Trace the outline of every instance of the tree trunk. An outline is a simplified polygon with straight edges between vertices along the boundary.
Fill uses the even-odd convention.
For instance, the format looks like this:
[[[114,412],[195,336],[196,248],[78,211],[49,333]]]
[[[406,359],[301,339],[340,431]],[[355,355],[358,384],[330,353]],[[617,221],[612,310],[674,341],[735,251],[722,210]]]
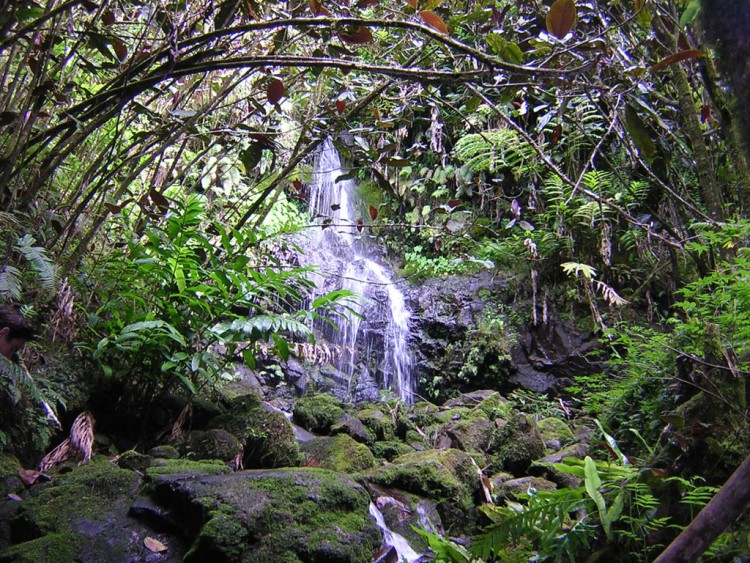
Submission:
[[[661,554],[653,563],[690,563],[695,561],[725,529],[737,519],[750,503],[750,456],[748,456],[709,503],[702,510],[690,524]]]

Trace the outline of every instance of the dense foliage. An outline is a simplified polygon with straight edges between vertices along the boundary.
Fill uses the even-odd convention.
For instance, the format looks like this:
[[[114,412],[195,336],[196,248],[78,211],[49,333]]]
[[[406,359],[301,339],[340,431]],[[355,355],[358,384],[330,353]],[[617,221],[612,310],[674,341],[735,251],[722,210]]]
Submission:
[[[518,281],[519,299],[530,303],[523,321],[537,326],[582,304],[604,344],[610,372],[578,379],[568,390],[570,405],[602,418],[618,439],[644,456],[660,436],[673,440],[662,461],[679,470],[707,450],[720,461],[701,470],[720,480],[747,454],[746,437],[731,441],[726,436],[747,431],[746,402],[730,392],[746,379],[749,354],[747,212],[750,178],[736,104],[718,76],[734,69],[720,68],[703,32],[722,33],[715,14],[704,27],[698,0],[511,2],[507,0],[475,0],[453,4],[435,0],[324,2],[191,1],[150,4],[132,0],[41,2],[21,0],[0,3],[0,233],[7,247],[0,268],[0,299],[24,303],[54,335],[83,349],[103,378],[117,381],[138,402],[179,388],[191,395],[220,378],[224,364],[240,353],[251,367],[258,355],[273,352],[286,360],[296,343],[310,337],[313,318],[352,295],[340,291],[308,303],[309,270],[293,266],[294,244],[282,235],[304,228],[311,153],[330,135],[350,164],[370,213],[361,223],[403,259],[401,273],[413,279],[496,268]],[[605,539],[631,550],[648,532],[637,511],[650,509],[631,473],[603,477],[624,484],[622,494],[595,495],[603,485],[587,460],[585,490],[565,498],[530,497],[522,515],[543,505],[567,543],[551,545],[552,538],[517,535],[544,556],[573,555],[588,544],[589,524],[567,528],[566,516],[586,503]],[[492,335],[508,332],[496,323],[478,335],[486,349],[506,350]],[[716,403],[697,418],[687,405],[700,390]],[[14,398],[21,392],[20,379],[3,376],[0,387]],[[631,526],[611,528],[625,504],[633,508]],[[477,376],[470,358],[458,378]],[[505,521],[509,514],[500,509],[489,517]],[[719,37],[721,54],[731,39]]]

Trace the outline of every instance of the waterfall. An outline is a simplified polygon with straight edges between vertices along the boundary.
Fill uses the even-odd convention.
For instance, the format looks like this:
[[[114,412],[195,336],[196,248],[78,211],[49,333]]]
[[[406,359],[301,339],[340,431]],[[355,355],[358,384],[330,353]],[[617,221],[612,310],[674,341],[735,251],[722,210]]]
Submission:
[[[366,230],[362,225],[363,209],[357,193],[357,183],[342,177],[345,173],[338,153],[331,140],[327,138],[315,162],[309,209],[312,220],[319,225],[312,237],[312,248],[308,248],[322,269],[314,280],[321,292],[336,289],[346,289],[366,298],[350,305],[352,311],[343,311],[337,331],[324,322],[314,326],[315,330],[340,350],[337,369],[352,382],[358,365],[362,363],[375,364],[381,387],[393,391],[405,402],[413,403],[412,359],[407,346],[410,312],[406,305],[404,296],[395,284],[388,270],[373,258]]]
[[[422,555],[415,552],[404,537],[397,533],[390,530],[386,525],[384,517],[378,508],[371,502],[369,506],[369,513],[375,520],[378,526],[383,533],[384,541],[385,544],[392,547],[396,552],[399,561],[404,561],[411,563],[418,561]]]

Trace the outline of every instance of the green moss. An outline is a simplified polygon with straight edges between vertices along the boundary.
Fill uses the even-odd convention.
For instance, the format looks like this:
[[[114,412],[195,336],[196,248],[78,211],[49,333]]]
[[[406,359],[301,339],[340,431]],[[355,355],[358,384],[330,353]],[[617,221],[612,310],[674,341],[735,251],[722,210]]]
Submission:
[[[373,454],[378,458],[390,461],[400,456],[413,452],[415,449],[399,441],[385,441],[383,442],[377,442],[373,444],[372,449]]]
[[[202,460],[209,459],[219,459],[225,461],[230,461],[242,451],[242,445],[236,437],[226,430],[219,428],[215,428],[205,431],[194,430],[190,432],[181,439],[178,445],[186,457]]]
[[[132,450],[128,450],[120,455],[117,461],[118,466],[124,469],[135,470],[143,472],[152,464],[152,458],[149,456],[141,454]]]
[[[60,532],[46,535],[11,547],[0,551],[0,563],[35,563],[46,562],[63,563],[75,561],[78,554],[77,537],[69,532]]]
[[[86,487],[90,494],[100,495],[106,498],[113,498],[130,493],[135,483],[139,482],[139,478],[132,471],[120,468],[111,462],[104,456],[95,456],[90,462],[78,467],[72,472],[57,476],[56,484],[59,488],[81,486]]]
[[[349,473],[366,470],[375,466],[375,458],[368,447],[353,440],[349,435],[340,434],[333,437],[323,437],[317,438],[303,444],[302,450],[306,457],[307,465],[318,465],[323,468],[342,473]]]
[[[248,536],[248,531],[241,523],[237,515],[228,507],[222,507],[221,509],[211,512],[210,518],[202,527],[196,540],[184,559],[185,563],[199,563],[205,561],[240,561],[247,544]]]
[[[522,475],[528,468],[531,463],[545,455],[546,448],[535,422],[525,414],[519,413],[512,418],[497,432],[490,455],[490,460],[494,470],[507,470],[516,475]]]
[[[155,459],[152,466],[145,471],[147,476],[161,475],[182,474],[215,475],[228,473],[232,471],[225,463],[219,460],[209,460],[197,461],[182,459]]]
[[[379,410],[375,409],[364,409],[355,413],[356,418],[360,420],[367,429],[374,434],[377,440],[386,441],[393,440],[395,436],[393,421],[390,417]]]
[[[344,416],[344,411],[341,403],[336,397],[326,394],[314,394],[312,395],[307,395],[299,399],[295,405],[293,415],[294,421],[302,427],[309,431],[321,434],[328,434],[332,425]]]
[[[498,393],[496,392],[483,400],[474,408],[475,414],[481,412],[488,418],[491,420],[495,420],[497,418],[507,418],[509,415],[511,410],[511,406],[508,400]]]
[[[477,468],[468,454],[454,449],[445,449],[410,453],[394,459],[392,464],[376,468],[360,475],[360,479],[371,483],[401,490],[426,497],[436,502],[439,511],[445,525],[468,531],[476,518],[474,506],[474,495],[478,491],[479,483]]]
[[[435,417],[437,422],[442,423],[450,422],[454,420],[469,419],[472,413],[472,409],[465,407],[454,407],[456,408],[443,409],[438,412]]]
[[[542,437],[543,441],[559,440],[562,445],[568,445],[574,441],[574,436],[572,432],[565,422],[556,418],[550,417],[541,420],[537,422],[537,426]]]

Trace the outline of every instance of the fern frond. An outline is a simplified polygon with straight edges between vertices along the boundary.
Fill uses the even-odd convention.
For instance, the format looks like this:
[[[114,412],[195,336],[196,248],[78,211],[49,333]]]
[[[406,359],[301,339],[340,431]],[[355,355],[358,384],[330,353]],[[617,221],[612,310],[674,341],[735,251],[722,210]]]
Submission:
[[[524,171],[531,172],[538,168],[538,158],[532,146],[522,138],[515,131],[508,129],[496,129],[480,134],[472,134],[464,136],[457,142],[454,150],[457,158],[461,161],[473,172],[490,172],[504,168],[518,169],[523,167]]]
[[[35,246],[35,240],[31,235],[27,234],[17,240],[16,245],[16,249],[32,267],[38,276],[41,283],[41,288],[48,293],[52,293],[57,287],[59,280],[58,271],[56,265],[48,255],[43,247]]]
[[[21,296],[21,273],[17,268],[7,265],[0,273],[0,301],[19,301]]]

